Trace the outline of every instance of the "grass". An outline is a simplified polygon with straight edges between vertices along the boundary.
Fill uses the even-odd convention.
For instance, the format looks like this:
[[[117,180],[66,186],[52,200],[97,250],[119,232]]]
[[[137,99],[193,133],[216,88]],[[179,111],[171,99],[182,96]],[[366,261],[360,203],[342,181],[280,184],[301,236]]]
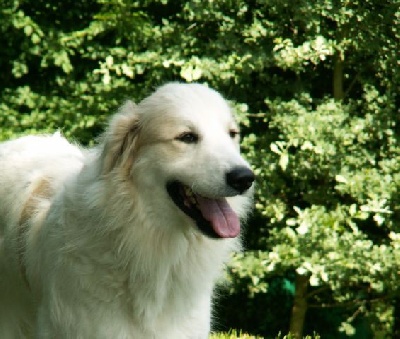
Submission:
[[[262,337],[258,336],[256,336],[244,333],[242,331],[232,330],[231,331],[224,333],[212,333],[209,338],[210,339],[263,339]],[[296,338],[291,335],[292,334],[284,335],[279,334],[276,338],[277,339],[294,339]],[[315,334],[312,336],[307,336],[303,338],[305,339],[321,339],[320,335]]]
[[[226,333],[212,333],[209,338],[210,339],[255,339],[262,339],[262,337],[260,337],[243,333],[240,331],[232,330]]]

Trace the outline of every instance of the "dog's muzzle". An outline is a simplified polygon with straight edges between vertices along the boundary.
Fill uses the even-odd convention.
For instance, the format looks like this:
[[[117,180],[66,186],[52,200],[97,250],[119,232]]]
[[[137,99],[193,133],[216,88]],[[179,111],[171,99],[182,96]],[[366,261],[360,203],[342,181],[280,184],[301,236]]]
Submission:
[[[171,198],[180,210],[193,219],[200,231],[207,236],[213,238],[233,238],[239,235],[240,229],[240,222],[238,217],[224,197],[214,198],[203,196],[195,192],[188,186],[176,180],[167,183],[166,189]],[[240,166],[232,169],[226,173],[226,184],[238,194],[242,194],[251,187],[255,179],[255,175],[248,167]]]

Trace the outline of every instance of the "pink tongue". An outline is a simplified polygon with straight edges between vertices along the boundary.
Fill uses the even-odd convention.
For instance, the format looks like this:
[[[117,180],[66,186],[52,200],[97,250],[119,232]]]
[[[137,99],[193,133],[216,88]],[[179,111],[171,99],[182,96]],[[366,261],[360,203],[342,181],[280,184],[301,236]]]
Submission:
[[[234,238],[239,234],[240,230],[240,223],[237,215],[231,208],[225,199],[210,199],[199,196],[196,196],[200,209],[202,213],[203,217],[211,223],[214,230],[220,237],[225,238]]]

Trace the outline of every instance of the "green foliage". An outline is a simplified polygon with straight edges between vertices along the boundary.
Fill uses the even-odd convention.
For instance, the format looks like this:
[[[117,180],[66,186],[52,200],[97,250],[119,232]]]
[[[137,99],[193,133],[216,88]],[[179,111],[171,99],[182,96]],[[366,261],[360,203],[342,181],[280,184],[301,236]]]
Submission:
[[[290,307],[287,303],[294,293],[293,274],[308,275],[310,284],[309,307],[334,307],[341,310],[340,330],[349,334],[354,331],[358,320],[367,319],[373,333],[394,333],[392,300],[400,296],[397,284],[400,260],[400,189],[399,100],[400,77],[398,60],[400,10],[396,0],[338,1],[329,0],[265,1],[224,0],[175,2],[166,0],[90,0],[82,2],[51,0],[3,0],[0,7],[0,66],[3,72],[0,87],[0,141],[23,134],[61,131],[67,136],[89,145],[99,133],[106,119],[126,98],[141,99],[157,86],[167,81],[201,81],[219,90],[232,101],[244,131],[243,148],[257,175],[255,215],[247,229],[246,240],[247,251],[236,255],[228,270],[230,299],[226,299],[225,316],[235,321],[229,325],[266,336],[288,331]],[[309,334],[315,329],[325,337],[326,328],[315,328],[314,322],[308,322],[305,327]],[[246,312],[229,311],[229,304],[238,308],[245,298]]]

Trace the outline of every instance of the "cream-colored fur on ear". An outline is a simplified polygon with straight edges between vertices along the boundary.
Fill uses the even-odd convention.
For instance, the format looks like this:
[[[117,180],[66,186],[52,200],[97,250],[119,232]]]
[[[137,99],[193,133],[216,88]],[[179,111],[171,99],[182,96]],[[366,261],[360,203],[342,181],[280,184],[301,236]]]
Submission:
[[[136,113],[136,104],[132,101],[128,100],[119,110],[117,114],[111,119],[108,127],[103,136],[103,142],[104,146],[102,152],[102,173],[106,174],[112,171],[115,167],[120,165],[125,166],[127,161],[132,158],[131,151],[134,149],[135,141],[139,131],[139,119]]]

